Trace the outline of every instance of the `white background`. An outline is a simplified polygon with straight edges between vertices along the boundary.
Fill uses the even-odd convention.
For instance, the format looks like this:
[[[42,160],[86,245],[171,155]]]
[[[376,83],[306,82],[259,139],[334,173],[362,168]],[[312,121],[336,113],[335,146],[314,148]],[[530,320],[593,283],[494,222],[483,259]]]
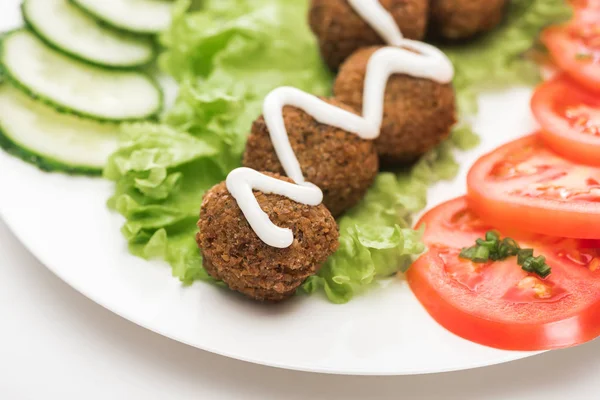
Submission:
[[[287,371],[254,365],[221,357],[178,343],[145,330],[109,312],[76,292],[57,278],[30,255],[0,220],[0,388],[0,400],[46,399],[79,400],[230,399],[324,399],[328,400],[385,399],[535,400],[600,399],[600,341],[564,351],[557,351],[506,364],[474,370],[433,375],[397,377],[351,377],[324,375]]]

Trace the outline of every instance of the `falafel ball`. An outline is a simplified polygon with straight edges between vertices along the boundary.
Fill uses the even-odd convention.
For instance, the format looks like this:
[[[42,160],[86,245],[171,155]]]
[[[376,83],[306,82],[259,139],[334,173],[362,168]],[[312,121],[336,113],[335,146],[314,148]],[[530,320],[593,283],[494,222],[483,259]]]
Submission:
[[[376,149],[373,141],[362,139],[357,135],[329,125],[319,123],[312,116],[297,108],[288,106],[283,108],[283,115],[291,146],[299,162],[305,179],[319,187],[323,192],[324,197],[323,202],[335,218],[359,202],[373,182],[378,172],[379,162]],[[285,175],[285,172],[279,160],[271,141],[268,128],[262,115],[253,124],[251,133],[248,138],[243,159],[243,166],[259,170],[272,172]],[[328,103],[354,113],[353,109],[333,99],[322,99]]]
[[[395,74],[388,80],[384,102],[384,113],[380,135],[375,141],[381,164],[390,166],[410,164],[449,136],[450,131],[456,120],[455,96],[452,84],[441,84],[428,79],[418,78],[403,74]],[[357,109],[362,109],[364,84],[367,65],[370,58],[380,47],[371,47],[357,51],[343,64],[334,84],[334,93],[336,99]]]
[[[353,53],[360,48],[365,47],[384,44],[383,39],[354,10],[347,0],[312,0],[309,15],[309,25],[317,37],[322,56],[327,65],[334,71]],[[403,34],[407,39],[421,40],[425,35],[428,16],[428,8],[429,0],[379,0],[383,7],[391,13]]]
[[[281,301],[292,295],[305,279],[317,272],[324,261],[337,250],[339,234],[335,220],[324,205],[312,206],[297,203],[283,196],[255,191],[254,193],[261,208],[276,226],[292,229],[294,240],[291,246],[283,249],[272,247],[262,242],[250,226],[236,202],[227,189],[224,181],[208,191],[203,198],[198,225],[199,231],[195,237],[203,257],[203,264],[207,272],[213,277],[226,283],[230,289],[237,291],[253,299],[261,301]],[[264,173],[275,178],[291,182],[290,179],[274,174]]]
[[[431,0],[430,7],[430,19],[429,23],[431,34],[438,37],[449,40],[453,40],[468,39],[480,33],[489,31],[496,27],[502,20],[507,3],[507,0]]]

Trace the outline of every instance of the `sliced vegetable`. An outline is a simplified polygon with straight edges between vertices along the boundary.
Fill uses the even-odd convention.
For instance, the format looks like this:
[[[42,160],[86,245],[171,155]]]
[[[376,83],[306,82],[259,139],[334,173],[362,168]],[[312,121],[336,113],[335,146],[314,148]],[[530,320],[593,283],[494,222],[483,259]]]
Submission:
[[[36,101],[7,83],[0,85],[0,146],[10,153],[47,171],[59,171],[77,174],[96,175],[100,174],[109,156],[118,146],[118,128],[117,124],[103,123],[57,112],[52,108]]]
[[[562,158],[547,148],[538,136],[532,135],[517,140],[500,147],[477,160],[469,172],[467,180],[469,204],[472,210],[493,225],[502,228],[521,227],[525,230],[556,236],[580,238],[600,238],[600,168],[579,165]]]
[[[483,345],[504,349],[529,351],[568,347],[591,340],[600,335],[600,241],[566,239],[511,231],[510,235],[524,246],[531,247],[536,254],[544,254],[548,265],[552,268],[552,274],[543,279],[522,269],[516,257],[479,264],[459,257],[460,249],[469,245],[492,228],[468,209],[467,200],[463,197],[445,203],[427,212],[416,226],[426,226],[423,239],[429,250],[407,271],[407,278],[412,291],[435,320],[454,334]],[[541,259],[530,258],[528,268],[535,269],[541,263]]]
[[[574,161],[591,165],[600,166],[600,96],[583,88],[565,76],[560,76],[541,85],[536,91],[532,99],[532,110],[536,118],[542,127],[541,136],[549,147],[561,155]]]
[[[151,38],[129,34],[103,26],[96,20],[66,0],[25,0],[22,5],[23,17],[32,30],[49,45],[71,56],[100,66],[126,68],[139,66],[149,63],[155,56],[155,49]]]
[[[73,3],[93,16],[114,27],[127,31],[144,34],[153,34],[158,33],[168,28],[171,22],[171,14],[174,2],[163,0],[113,0],[109,1],[103,0],[69,0]]]
[[[577,11],[580,10],[586,10],[595,9],[600,10],[600,1],[598,0],[570,0],[569,2]]]
[[[161,110],[162,94],[154,80],[142,72],[108,70],[80,62],[51,49],[30,32],[25,30],[17,30],[6,35],[0,44],[0,64],[7,78],[33,96],[61,110],[101,120],[109,120],[116,121],[142,119],[153,116]]]
[[[517,263],[525,271],[534,273],[543,278],[547,277],[551,272],[551,268],[546,264],[543,256],[533,257],[533,249],[522,249],[514,239],[507,237],[501,240],[499,235],[494,231],[487,231],[485,234],[485,239],[480,238],[476,239],[476,243],[474,246],[462,248],[459,254],[460,258],[467,259],[477,263],[487,263],[491,261],[502,261],[517,255]]]
[[[600,10],[588,12],[594,14],[586,14],[582,11],[574,22],[560,26],[554,26],[546,29],[541,36],[543,42],[550,52],[552,57],[557,65],[579,83],[593,91],[600,92]],[[593,15],[594,18],[587,19],[582,15]]]

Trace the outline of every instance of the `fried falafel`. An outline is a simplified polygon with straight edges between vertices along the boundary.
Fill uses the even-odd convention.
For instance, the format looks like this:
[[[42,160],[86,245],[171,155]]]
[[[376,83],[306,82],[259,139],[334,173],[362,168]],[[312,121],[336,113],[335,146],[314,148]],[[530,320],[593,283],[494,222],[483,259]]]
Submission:
[[[324,205],[312,206],[297,203],[283,196],[253,191],[261,208],[275,225],[292,230],[294,237],[292,245],[287,248],[277,248],[269,246],[260,240],[247,221],[236,201],[227,190],[225,182],[221,182],[208,191],[203,198],[198,225],[199,231],[195,237],[203,257],[203,265],[211,276],[226,283],[230,288],[256,300],[277,302],[292,296],[297,288],[310,276],[316,273],[329,256],[337,250],[339,235],[336,222]],[[266,172],[265,174],[285,181],[292,182],[289,178]]]
[[[507,3],[507,0],[431,0],[430,7],[430,16],[429,25],[431,34],[436,37],[449,40],[453,40],[468,39],[480,33],[488,32],[497,26],[503,18]]]
[[[298,108],[288,106],[283,109],[284,120],[291,146],[299,162],[305,179],[319,187],[324,193],[323,203],[331,212],[336,217],[359,202],[373,182],[378,172],[379,166],[377,152],[373,141],[363,139],[354,134],[335,127],[317,122],[313,117]],[[267,171],[284,175],[285,173],[276,153],[270,138],[268,128],[262,115],[254,123],[247,142],[242,165],[260,171]],[[356,113],[354,109],[333,99],[322,99],[335,106]]]
[[[325,62],[332,70],[336,71],[345,59],[357,50],[363,47],[385,44],[383,40],[354,10],[347,0],[312,0],[309,15],[309,23],[318,40],[321,53]],[[425,36],[428,13],[428,0],[380,0],[381,5],[391,13],[403,34],[408,39],[420,40]]]
[[[441,84],[428,79],[418,78],[403,74],[395,74],[388,80],[384,102],[384,112],[380,136],[375,141],[381,164],[393,166],[410,164],[448,137],[456,119],[455,95],[452,84]],[[353,54],[342,66],[334,84],[334,94],[336,99],[357,109],[363,109],[363,95],[367,65],[371,56],[382,47],[371,47],[362,49]]]

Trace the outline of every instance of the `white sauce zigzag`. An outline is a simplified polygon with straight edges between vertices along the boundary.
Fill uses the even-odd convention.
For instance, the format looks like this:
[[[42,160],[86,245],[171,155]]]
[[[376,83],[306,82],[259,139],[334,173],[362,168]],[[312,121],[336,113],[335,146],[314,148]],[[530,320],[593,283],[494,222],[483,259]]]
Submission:
[[[329,104],[317,97],[292,87],[280,87],[269,93],[265,99],[263,106],[263,113],[275,151],[286,173],[296,184],[286,182],[270,177],[248,168],[239,168],[232,171],[228,176],[226,181],[227,189],[235,199],[251,227],[262,241],[271,247],[284,248],[289,247],[294,241],[292,230],[277,227],[261,209],[252,191],[257,190],[284,196],[299,203],[316,206],[322,202],[323,194],[317,186],[305,181],[299,162],[291,146],[283,118],[283,106],[292,106],[303,110],[321,123],[336,127],[355,134],[364,139],[376,139],[379,135],[383,117],[385,91],[389,78],[395,74],[407,74],[411,76],[428,79],[444,84],[451,82],[454,74],[453,66],[445,54],[435,47],[422,42],[404,39],[391,14],[381,6],[378,0],[348,0],[357,13],[375,29],[387,43],[395,47],[385,47],[375,52],[368,61],[364,88],[362,117]]]
[[[283,248],[289,247],[293,241],[293,232],[289,229],[281,228],[272,223],[267,215],[261,208],[252,190],[281,195],[300,203],[315,206],[321,204],[323,197],[322,191],[314,185],[306,182],[299,184],[290,183],[268,176],[250,168],[243,167],[235,169],[228,174],[226,181],[227,189],[237,202],[248,222],[262,241],[272,247]]]
[[[389,46],[402,46],[403,36],[394,18],[381,4],[378,0],[347,0],[356,13],[360,15],[379,35]]]

